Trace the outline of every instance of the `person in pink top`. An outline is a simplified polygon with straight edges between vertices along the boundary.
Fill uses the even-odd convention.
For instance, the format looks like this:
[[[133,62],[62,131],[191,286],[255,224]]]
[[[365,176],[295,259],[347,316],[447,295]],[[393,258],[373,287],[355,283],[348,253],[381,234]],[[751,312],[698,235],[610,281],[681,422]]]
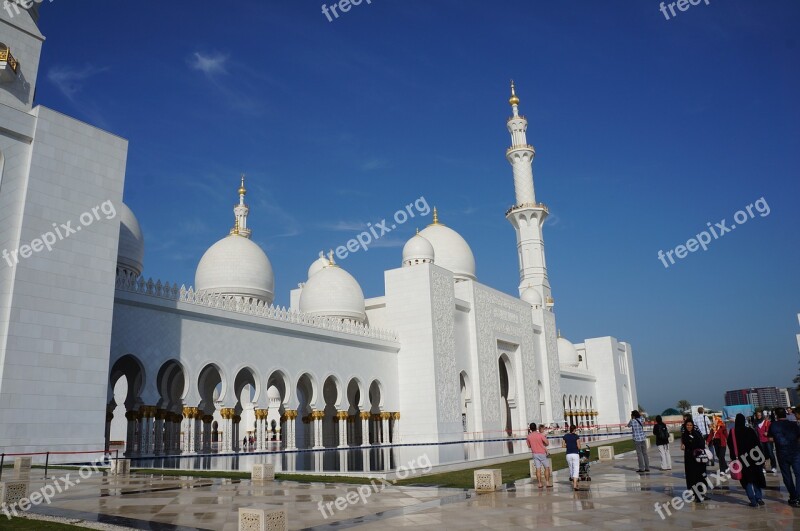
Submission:
[[[544,488],[544,485],[551,486],[551,471],[548,465],[548,455],[547,448],[549,445],[547,438],[544,434],[544,426],[540,426],[541,431],[537,431],[537,424],[531,423],[529,429],[529,433],[527,436],[527,443],[533,455],[533,459],[535,466],[537,479],[539,488]],[[545,483],[543,486],[542,479],[544,474]]]

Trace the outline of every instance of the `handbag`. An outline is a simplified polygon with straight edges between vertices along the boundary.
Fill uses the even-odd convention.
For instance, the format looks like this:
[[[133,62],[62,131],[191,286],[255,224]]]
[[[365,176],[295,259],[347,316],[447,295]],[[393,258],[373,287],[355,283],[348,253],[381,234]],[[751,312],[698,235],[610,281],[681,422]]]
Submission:
[[[732,479],[738,480],[742,480],[743,475],[741,466],[737,467],[739,471],[734,471],[734,467],[730,465],[729,469],[730,473]],[[735,429],[732,429],[731,432],[733,444],[734,454],[736,457],[737,462],[739,457],[735,433]]]
[[[696,462],[702,464],[708,464],[710,460],[708,455],[705,449],[695,449],[694,452],[694,457]]]

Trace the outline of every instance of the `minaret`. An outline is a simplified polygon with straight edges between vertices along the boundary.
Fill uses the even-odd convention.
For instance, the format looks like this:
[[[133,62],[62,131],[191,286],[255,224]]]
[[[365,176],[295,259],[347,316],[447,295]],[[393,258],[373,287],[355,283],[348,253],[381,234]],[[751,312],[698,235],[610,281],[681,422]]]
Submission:
[[[542,229],[543,224],[549,212],[545,205],[536,203],[534,190],[532,165],[535,152],[533,146],[529,145],[526,138],[527,119],[519,114],[519,100],[512,80],[510,104],[513,114],[506,123],[512,140],[512,146],[507,150],[506,157],[513,169],[516,203],[506,213],[507,218],[516,230],[520,272],[519,294],[531,286],[538,291],[547,308],[552,308],[553,304],[550,287],[547,275]]]
[[[247,192],[244,183],[245,175],[243,173],[241,179],[241,184],[238,192],[240,200],[238,204],[234,206],[235,221],[235,225],[230,234],[237,234],[246,238],[250,238],[251,231],[247,227],[247,217],[249,212],[249,208],[245,203],[244,199]]]

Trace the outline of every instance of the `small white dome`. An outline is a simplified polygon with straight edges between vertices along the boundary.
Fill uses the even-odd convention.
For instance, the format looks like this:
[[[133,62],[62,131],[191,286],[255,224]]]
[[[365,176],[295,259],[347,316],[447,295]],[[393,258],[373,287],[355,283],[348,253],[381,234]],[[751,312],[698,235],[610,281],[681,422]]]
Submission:
[[[524,301],[534,306],[542,306],[542,297],[538,290],[531,286],[527,286],[521,294],[520,298]]]
[[[570,341],[560,336],[557,340],[557,346],[560,364],[563,365],[573,367],[577,367],[580,362],[578,353],[574,345]]]
[[[118,248],[117,266],[121,269],[134,273],[138,277],[141,273],[143,269],[144,249],[144,241],[141,229],[137,219],[128,206],[121,202],[118,211],[120,222],[120,230]]]
[[[274,297],[274,273],[268,257],[260,247],[248,238],[235,234],[231,234],[211,246],[202,257],[196,271],[195,288],[198,292],[219,293],[224,295],[254,298],[264,301],[267,305],[272,304]]]
[[[446,226],[436,222],[423,230],[418,234],[430,242],[434,250],[436,265],[447,269],[453,273],[456,280],[475,280],[475,262],[473,254],[467,242],[455,231]]]
[[[339,318],[365,322],[366,318],[364,295],[357,281],[350,274],[339,267],[329,264],[313,275],[303,287],[300,297],[299,306],[300,311],[314,316]]]
[[[267,391],[267,398],[269,401],[280,400],[281,398],[280,391],[274,386],[270,386]]]
[[[321,254],[320,254],[319,258],[314,261],[311,265],[308,270],[308,274],[307,278],[311,278],[314,274],[322,270],[326,266],[330,265],[330,261]]]
[[[416,233],[406,244],[403,249],[403,266],[409,266],[420,263],[434,263],[435,254],[433,246],[427,239]]]

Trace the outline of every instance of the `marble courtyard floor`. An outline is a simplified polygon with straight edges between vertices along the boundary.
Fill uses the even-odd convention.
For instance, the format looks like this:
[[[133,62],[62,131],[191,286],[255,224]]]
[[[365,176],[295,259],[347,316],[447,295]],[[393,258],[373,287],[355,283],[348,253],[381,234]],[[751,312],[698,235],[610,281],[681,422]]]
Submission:
[[[590,471],[593,481],[583,484],[587,490],[574,493],[568,484],[566,471],[556,472],[554,488],[541,490],[527,479],[506,486],[502,491],[478,495],[471,491],[430,487],[389,486],[367,498],[325,518],[318,509],[319,502],[328,503],[359,489],[358,485],[281,482],[254,484],[247,480],[234,480],[137,476],[118,478],[96,475],[57,495],[50,504],[36,507],[34,513],[90,522],[101,522],[134,529],[168,530],[199,529],[233,531],[237,529],[237,508],[257,505],[282,506],[288,510],[290,529],[380,529],[406,527],[437,529],[588,529],[667,529],[671,528],[775,530],[800,529],[800,509],[793,509],[786,504],[786,492],[780,485],[780,475],[768,474],[764,508],[750,508],[738,481],[713,491],[713,499],[700,505],[690,504],[662,521],[654,509],[655,502],[665,503],[685,490],[681,452],[673,448],[674,470],[670,472],[653,471],[641,476],[635,473],[636,459],[631,453],[608,463],[594,463]],[[32,491],[46,484],[41,476],[31,482]],[[649,454],[655,466],[659,461],[654,448]],[[66,471],[51,471],[51,477],[64,477]],[[73,472],[70,479],[75,480],[78,472]]]

